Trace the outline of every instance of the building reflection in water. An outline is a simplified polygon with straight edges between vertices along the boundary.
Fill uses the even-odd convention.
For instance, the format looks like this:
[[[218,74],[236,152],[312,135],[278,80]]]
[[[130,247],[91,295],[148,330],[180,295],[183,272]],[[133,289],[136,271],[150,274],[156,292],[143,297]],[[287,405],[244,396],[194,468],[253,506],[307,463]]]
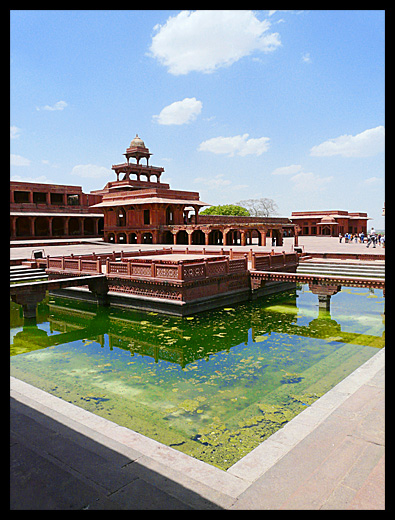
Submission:
[[[317,314],[308,324],[302,325],[298,323],[297,290],[276,296],[277,310],[271,313],[272,300],[245,303],[230,309],[217,310],[188,319],[134,311],[126,311],[114,308],[97,307],[87,302],[49,297],[49,304],[43,303],[38,313],[38,324],[33,320],[25,320],[21,330],[14,334],[11,350],[15,353],[20,353],[81,340],[90,339],[95,341],[103,347],[108,343],[110,349],[119,348],[130,352],[132,356],[136,353],[153,358],[156,362],[163,360],[177,364],[183,367],[200,359],[209,359],[212,354],[228,350],[237,345],[259,341],[265,336],[278,333],[322,339],[334,338],[339,342],[380,347],[384,346],[384,333],[379,337],[365,334],[342,331],[339,323],[331,317],[331,311],[319,306],[317,308]],[[11,312],[11,323],[19,326],[22,320],[15,305]],[[48,333],[40,326],[40,322],[49,322]]]

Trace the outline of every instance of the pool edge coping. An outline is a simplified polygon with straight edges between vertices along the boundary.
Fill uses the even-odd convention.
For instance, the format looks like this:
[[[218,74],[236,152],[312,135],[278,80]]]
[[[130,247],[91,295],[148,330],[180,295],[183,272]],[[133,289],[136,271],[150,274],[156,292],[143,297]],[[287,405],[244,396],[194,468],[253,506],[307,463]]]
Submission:
[[[10,392],[12,397],[49,416],[75,430],[89,436],[89,430],[124,447],[126,451],[131,449],[138,453],[135,459],[142,464],[161,466],[163,470],[168,469],[171,473],[171,478],[185,485],[185,479],[189,479],[187,486],[192,490],[195,482],[235,499],[273,466],[316,428],[349,397],[366,384],[385,366],[385,346],[368,360],[267,439],[241,459],[225,471],[129,429],[77,406],[10,375]]]

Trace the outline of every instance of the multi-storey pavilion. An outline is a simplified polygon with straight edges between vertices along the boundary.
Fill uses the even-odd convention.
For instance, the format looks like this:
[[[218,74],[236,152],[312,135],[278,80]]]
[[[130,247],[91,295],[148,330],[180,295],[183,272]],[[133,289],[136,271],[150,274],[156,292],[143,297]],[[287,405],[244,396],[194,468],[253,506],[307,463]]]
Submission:
[[[93,193],[102,195],[102,201],[92,207],[101,209],[104,213],[104,240],[117,243],[159,244],[245,245],[255,243],[266,246],[266,237],[276,238],[276,245],[281,245],[284,231],[293,235],[294,226],[288,218],[198,216],[201,207],[211,205],[200,200],[198,192],[169,189],[170,185],[160,182],[164,168],[149,166],[149,160],[151,153],[137,134],[125,151],[126,162],[112,166],[118,180],[108,182],[104,188]],[[146,159],[146,165],[140,163],[141,159]]]

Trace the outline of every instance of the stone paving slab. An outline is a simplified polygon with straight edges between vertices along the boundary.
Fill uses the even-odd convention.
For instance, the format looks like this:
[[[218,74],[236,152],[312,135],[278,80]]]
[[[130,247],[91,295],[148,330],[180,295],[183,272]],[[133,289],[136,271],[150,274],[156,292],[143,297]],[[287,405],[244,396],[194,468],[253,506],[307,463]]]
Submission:
[[[31,242],[26,241],[23,247],[13,247],[11,242],[10,257],[11,260],[20,259],[29,259],[32,255],[32,251],[39,248],[44,249],[46,255],[56,256],[67,255],[72,251],[74,255],[89,254],[93,252],[99,253],[116,251],[151,250],[163,247],[169,247],[169,245],[117,244],[106,243],[99,240],[90,242],[65,245],[58,243],[54,244],[49,241],[43,246],[38,246]],[[306,252],[325,252],[354,253],[374,255],[385,255],[385,248],[380,246],[367,248],[365,244],[351,244],[339,243],[338,239],[334,237],[299,237],[299,245]],[[271,246],[269,239],[266,246],[233,246],[232,250],[248,252],[251,248],[254,251],[265,251],[269,252],[273,249],[276,252],[293,252],[294,242],[293,237],[285,237],[283,246]],[[208,250],[218,250],[220,246],[188,246],[189,251],[200,250],[204,247]],[[186,245],[173,245],[173,251],[185,249]],[[231,246],[222,246],[227,250]]]
[[[11,377],[11,509],[285,509],[384,509],[384,348],[372,358],[227,471],[220,470],[75,406],[19,380]]]
[[[230,505],[239,492],[247,487],[248,483],[243,486],[243,482],[223,471],[121,426],[107,420],[18,380],[11,378],[11,397],[28,408],[23,414],[30,414],[41,424],[48,420],[57,433],[63,436],[74,437],[73,431],[81,435],[79,442],[86,446],[92,446],[95,453],[100,449],[97,444],[105,446],[112,450],[111,463],[114,463],[114,452],[123,454],[127,463],[132,461],[140,464],[145,461],[144,467],[152,469],[151,473],[158,471],[160,475],[165,476],[166,480],[173,478],[177,489],[181,488],[180,495],[185,496],[184,488],[193,490],[192,497],[196,495],[195,489],[199,491],[200,501],[200,508],[204,509],[211,504],[210,497],[215,497],[215,506]],[[46,451],[52,448],[56,453],[56,458],[67,460],[67,464],[71,464],[74,471],[82,471],[78,464],[78,459],[73,462],[73,457],[67,457],[67,449],[62,455],[50,441],[43,443],[41,449]],[[84,476],[91,480],[95,479],[87,464],[84,468]],[[11,428],[19,431],[20,426],[11,420]],[[29,437],[20,436],[20,442]],[[105,484],[100,483],[103,489]],[[37,420],[37,411],[39,415]]]
[[[384,387],[382,380],[384,368],[379,370],[381,383],[376,384],[379,378],[368,380],[357,390],[353,392],[324,420],[308,435],[283,456],[260,477],[244,492],[240,495],[231,509],[360,509],[384,509],[384,409],[383,405]],[[362,489],[373,489],[376,491],[363,494]],[[370,435],[366,434],[367,427],[371,430]]]
[[[32,407],[26,406],[24,398],[15,393],[11,403],[11,509],[165,509],[205,509],[219,506],[172,480],[159,471],[145,464],[142,454],[102,434],[97,430],[89,431],[87,427],[80,429],[69,421],[53,420],[49,413],[45,415]],[[178,481],[182,481],[182,476],[178,475]]]

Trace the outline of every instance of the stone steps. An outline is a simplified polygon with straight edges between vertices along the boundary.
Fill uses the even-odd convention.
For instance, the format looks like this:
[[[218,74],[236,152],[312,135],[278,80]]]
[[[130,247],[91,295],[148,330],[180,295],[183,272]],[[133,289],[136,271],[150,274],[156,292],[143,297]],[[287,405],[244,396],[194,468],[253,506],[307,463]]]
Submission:
[[[27,281],[32,280],[44,280],[48,279],[48,276],[43,268],[32,268],[21,266],[10,266],[10,283],[17,282]]]
[[[311,262],[310,261],[303,263],[299,263],[297,269],[297,273],[316,274],[344,276],[351,276],[367,278],[385,278],[385,266],[382,264],[367,263],[363,264],[358,264],[331,262]]]

